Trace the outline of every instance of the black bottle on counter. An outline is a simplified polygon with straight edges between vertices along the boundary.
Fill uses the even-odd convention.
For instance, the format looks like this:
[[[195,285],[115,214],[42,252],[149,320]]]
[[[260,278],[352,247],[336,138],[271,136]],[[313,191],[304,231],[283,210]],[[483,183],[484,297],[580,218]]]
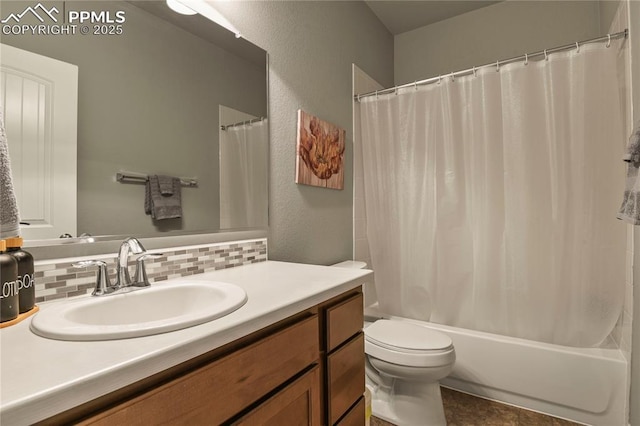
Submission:
[[[19,301],[17,279],[18,269],[18,265],[16,260],[13,256],[6,254],[6,242],[0,239],[0,322],[5,322],[17,318],[19,311]]]
[[[34,262],[32,255],[21,248],[23,244],[23,238],[19,237],[6,239],[7,253],[16,259],[18,266],[17,280],[19,296],[19,313],[21,314],[29,311],[34,308],[35,300]]]

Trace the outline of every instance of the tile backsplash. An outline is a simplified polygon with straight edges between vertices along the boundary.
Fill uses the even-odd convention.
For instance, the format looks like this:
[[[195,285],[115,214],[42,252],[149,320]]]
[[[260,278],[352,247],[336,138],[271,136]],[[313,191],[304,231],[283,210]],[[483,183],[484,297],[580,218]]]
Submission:
[[[162,253],[161,256],[145,260],[147,274],[150,282],[162,281],[211,271],[260,262],[267,260],[267,239],[262,239],[240,241],[181,247],[147,251],[151,253]],[[35,283],[36,303],[57,299],[87,294],[91,292],[95,286],[96,276],[97,271],[95,267],[83,268],[74,268],[72,263],[82,260],[93,259],[105,261],[111,278],[115,275],[116,253],[109,255],[103,255],[69,259],[69,258],[35,262]],[[131,261],[129,265],[133,266],[135,262]]]

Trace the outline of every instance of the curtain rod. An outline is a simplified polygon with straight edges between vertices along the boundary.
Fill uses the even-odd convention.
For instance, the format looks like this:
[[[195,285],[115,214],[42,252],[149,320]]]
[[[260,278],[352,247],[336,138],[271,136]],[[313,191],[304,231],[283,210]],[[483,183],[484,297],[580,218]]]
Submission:
[[[359,95],[354,95],[354,100],[359,102],[361,98],[396,92],[399,88],[416,87],[419,85],[425,85],[441,81],[444,78],[449,77],[453,78],[464,75],[475,74],[479,69],[487,67],[495,67],[498,71],[501,64],[502,65],[523,60],[526,62],[530,59],[536,57],[543,56],[547,57],[551,53],[568,50],[575,49],[579,50],[580,46],[587,44],[607,41],[608,48],[612,39],[625,38],[628,36],[628,29],[619,32],[591,39],[540,51],[490,63],[451,73],[427,79],[404,84]]]
[[[256,118],[239,122],[232,124],[226,125],[222,125],[220,126],[221,130],[225,131],[227,129],[232,127],[239,126],[256,122],[260,122],[264,120],[264,117],[258,117],[260,118]]]

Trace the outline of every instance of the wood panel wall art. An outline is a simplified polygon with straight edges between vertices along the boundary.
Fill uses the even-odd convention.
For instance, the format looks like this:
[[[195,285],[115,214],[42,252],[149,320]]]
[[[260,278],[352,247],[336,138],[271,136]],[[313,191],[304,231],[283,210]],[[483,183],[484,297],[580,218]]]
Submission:
[[[296,178],[295,183],[342,190],[344,186],[344,162],[345,140],[346,134],[345,130],[335,125],[320,119],[301,110],[298,111]]]

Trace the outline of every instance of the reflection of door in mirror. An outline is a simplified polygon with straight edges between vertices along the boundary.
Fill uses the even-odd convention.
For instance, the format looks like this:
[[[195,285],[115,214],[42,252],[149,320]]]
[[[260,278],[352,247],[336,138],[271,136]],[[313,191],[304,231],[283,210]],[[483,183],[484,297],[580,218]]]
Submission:
[[[248,228],[265,228],[267,224],[268,195],[267,178],[268,138],[268,127],[267,120],[221,105],[219,109],[219,117],[221,125],[219,140],[220,172],[220,229]]]
[[[6,45],[0,45],[1,78],[0,105],[4,114],[16,196],[21,220],[30,224],[21,226],[21,235],[27,239],[44,239],[55,238],[66,233],[76,236],[76,170],[78,67],[67,63]]]

